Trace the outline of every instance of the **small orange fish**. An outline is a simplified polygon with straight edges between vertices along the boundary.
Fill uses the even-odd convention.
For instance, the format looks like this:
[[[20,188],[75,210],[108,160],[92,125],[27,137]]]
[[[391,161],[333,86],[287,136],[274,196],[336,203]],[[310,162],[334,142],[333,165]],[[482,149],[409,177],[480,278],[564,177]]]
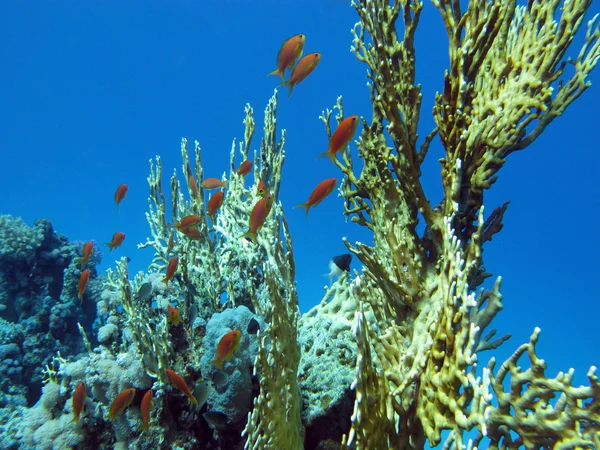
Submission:
[[[86,269],[81,273],[80,277],[78,289],[78,297],[81,301],[80,304],[82,304],[83,299],[83,295],[86,289],[90,277],[90,273],[88,269]]]
[[[197,225],[201,222],[202,218],[201,216],[195,215],[190,215],[184,217],[179,221],[175,223],[174,227],[179,230],[181,231],[183,229],[193,227]]]
[[[72,399],[72,404],[74,416],[73,421],[79,422],[81,413],[83,409],[85,401],[87,397],[87,391],[85,382],[81,381],[77,386],[74,392]]]
[[[223,191],[219,191],[212,195],[208,203],[207,208],[207,212],[213,223],[215,222],[215,215],[222,205],[224,199],[224,195]]]
[[[257,233],[262,227],[272,207],[273,199],[271,194],[267,194],[266,196],[259,199],[253,208],[249,220],[249,230],[240,238],[250,238],[256,245],[257,239]]]
[[[301,34],[298,34],[286,40],[282,45],[278,53],[276,62],[277,66],[277,69],[267,75],[280,75],[283,84],[284,80],[285,71],[293,66],[295,62],[302,54],[305,41],[305,35]]]
[[[222,181],[216,178],[208,178],[202,181],[202,187],[208,190],[210,190],[218,188],[225,188],[227,183],[227,181]]]
[[[178,310],[178,309],[169,304],[168,306],[167,315],[168,322],[176,326],[180,323],[184,323]]]
[[[84,244],[83,251],[83,255],[81,259],[81,269],[83,269],[91,256],[93,251],[93,242],[87,242]]]
[[[242,162],[237,170],[236,174],[244,176],[248,174],[252,168],[252,161],[248,160],[246,160]]]
[[[110,252],[112,252],[112,250],[121,246],[125,238],[125,234],[121,232],[115,232],[112,238],[111,242],[106,243],[106,245],[110,248]]]
[[[198,240],[202,238],[202,234],[201,234],[200,230],[194,227],[186,227],[188,228],[183,228],[179,230],[180,232],[190,239],[194,240]]]
[[[195,199],[198,199],[199,197],[198,188],[193,175],[189,175],[188,179],[188,183],[189,187],[192,192]]]
[[[150,411],[153,406],[153,392],[150,388],[145,394],[142,399],[140,407],[142,419],[142,429],[147,432],[150,420]]]
[[[119,205],[122,200],[126,197],[128,190],[128,186],[125,184],[121,184],[117,189],[114,196],[115,201],[117,206]]]
[[[262,197],[264,197],[268,190],[266,185],[263,180],[259,180],[259,183],[257,189],[257,194]]]
[[[108,416],[110,420],[115,420],[116,416],[122,413],[132,402],[136,392],[136,388],[130,388],[126,389],[119,394],[112,403],[110,409]]]
[[[330,139],[328,151],[321,154],[317,157],[329,157],[334,164],[335,162],[337,152],[341,151],[346,148],[346,147],[352,139],[356,131],[359,122],[359,118],[356,114],[343,120],[338,126],[336,130]]]
[[[215,359],[209,363],[214,364],[221,370],[223,370],[223,360],[227,361],[231,360],[234,352],[238,349],[241,336],[240,330],[234,330],[227,333],[221,338],[217,347],[216,352]]]
[[[289,86],[290,90],[288,96],[291,96],[294,86],[298,84],[308,77],[317,66],[319,64],[321,57],[321,53],[313,53],[303,57],[297,64],[294,68],[291,74],[289,79],[281,84]]]
[[[189,398],[192,404],[193,405],[197,406],[198,404],[196,399],[193,395],[190,389],[183,379],[175,372],[171,369],[167,369],[166,372],[167,375],[172,384]]]
[[[168,251],[170,251],[173,249],[175,241],[174,234],[173,232],[172,232],[168,241],[167,248]]]
[[[176,272],[178,267],[178,258],[179,257],[175,256],[169,261],[165,278],[161,281],[165,282],[168,287],[168,281],[172,280],[175,275]]]
[[[317,186],[310,195],[308,200],[304,203],[295,206],[294,208],[305,208],[306,213],[306,217],[308,217],[308,213],[311,207],[316,206],[326,197],[333,191],[337,182],[337,178],[331,178],[323,181],[317,185]]]

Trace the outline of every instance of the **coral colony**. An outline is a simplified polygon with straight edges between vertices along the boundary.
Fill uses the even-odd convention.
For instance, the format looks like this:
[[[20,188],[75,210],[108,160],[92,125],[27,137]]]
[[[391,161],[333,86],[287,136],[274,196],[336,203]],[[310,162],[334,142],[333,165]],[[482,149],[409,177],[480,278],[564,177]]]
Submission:
[[[362,265],[362,272],[349,272],[350,255],[336,256],[333,282],[321,303],[303,316],[299,314],[292,243],[279,195],[286,134],[276,129],[277,94],[268,101],[259,151],[251,151],[255,129],[253,109],[246,106],[244,140],[232,144],[228,179],[204,177],[199,143],[190,149],[185,139],[181,143],[182,169],[170,179],[170,191],[165,192],[161,159],[150,160],[149,239],[138,247],[154,249],[153,260],[146,273],[129,274],[126,257],[104,276],[95,272],[100,256],[97,242],[71,242],[54,232],[48,221],[38,220],[32,228],[9,216],[0,216],[0,321],[2,449],[100,449],[300,449],[304,448],[415,449],[444,442],[444,448],[600,448],[600,386],[593,366],[586,386],[572,387],[572,370],[550,379],[536,351],[539,329],[503,363],[485,362],[484,351],[500,346],[509,336],[495,338],[489,324],[502,308],[499,277],[490,290],[477,290],[489,275],[483,268],[482,248],[501,228],[507,205],[484,211],[483,199],[509,155],[530,145],[589,85],[587,78],[600,58],[600,31],[596,17],[589,23],[585,40],[572,66],[573,76],[565,78],[563,59],[591,1],[530,1],[523,7],[512,1],[473,0],[464,11],[462,2],[432,0],[441,13],[449,38],[450,66],[434,106],[435,129],[417,146],[417,128],[421,102],[420,86],[415,83],[414,38],[423,3],[417,0],[361,0],[355,6],[360,19],[353,32],[353,53],[367,65],[373,119],[345,116],[341,99],[320,117],[330,137],[328,156],[348,218],[372,231],[374,245],[346,242],[349,251]],[[297,35],[283,43],[275,72],[290,91],[318,67],[319,53],[301,54],[310,37]],[[429,203],[420,182],[421,166],[436,136],[445,149],[441,172],[445,196],[437,206]],[[316,207],[335,187],[333,177],[318,185],[302,208]],[[114,196],[118,209],[127,207],[127,185],[119,186]],[[123,243],[125,232],[111,230],[110,251]],[[357,171],[349,148],[356,146],[364,168]]]

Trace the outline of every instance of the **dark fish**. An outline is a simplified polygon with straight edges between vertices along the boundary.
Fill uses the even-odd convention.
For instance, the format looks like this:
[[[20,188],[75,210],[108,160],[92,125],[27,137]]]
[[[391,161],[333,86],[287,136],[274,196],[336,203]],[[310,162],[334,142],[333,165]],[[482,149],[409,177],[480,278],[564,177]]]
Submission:
[[[215,387],[221,387],[225,386],[228,382],[229,380],[229,376],[225,373],[221,371],[215,371],[212,377],[212,381]]]
[[[228,423],[227,416],[221,412],[217,411],[211,411],[204,412],[203,416],[207,423],[214,428],[218,429],[222,429],[226,427]]]
[[[333,282],[333,278],[341,275],[344,271],[349,272],[352,259],[352,254],[343,254],[338,256],[333,257],[329,264],[330,273],[325,275],[328,276],[330,281],[330,286]]]
[[[254,318],[253,318],[249,321],[247,329],[248,334],[256,334],[260,328],[260,325],[258,321]]]
[[[349,272],[352,259],[352,255],[350,254],[344,254],[337,256],[333,257],[332,262],[342,271],[347,271]]]
[[[150,282],[146,282],[141,285],[137,293],[137,298],[142,301],[143,301],[149,298],[152,294],[152,285]]]

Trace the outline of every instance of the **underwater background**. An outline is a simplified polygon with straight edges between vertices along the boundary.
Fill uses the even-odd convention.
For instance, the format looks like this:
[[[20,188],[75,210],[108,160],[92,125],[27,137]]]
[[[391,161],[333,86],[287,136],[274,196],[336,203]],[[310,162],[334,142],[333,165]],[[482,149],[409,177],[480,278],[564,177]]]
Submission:
[[[371,115],[364,67],[349,50],[356,13],[347,1],[248,1],[203,2],[181,1],[0,2],[0,214],[11,214],[32,227],[36,219],[49,219],[55,231],[73,241],[95,241],[103,254],[97,273],[101,274],[123,256],[130,257],[129,274],[146,269],[152,260],[152,249],[136,249],[150,235],[147,223],[149,159],[161,155],[165,190],[173,170],[181,167],[180,138],[201,142],[205,175],[220,178],[228,168],[232,138],[243,139],[243,110],[247,102],[254,107],[260,129],[263,109],[280,80],[265,75],[274,69],[280,43],[297,32],[306,34],[305,52],[321,52],[320,66],[288,96],[288,89],[280,86],[277,125],[286,129],[286,152],[279,199],[283,204],[293,240],[300,311],[305,313],[322,299],[331,257],[347,252],[341,240],[367,241],[371,238],[358,225],[345,222],[342,199],[335,192],[309,213],[291,207],[303,202],[321,179],[340,175],[327,159],[314,159],[327,149],[327,137],[318,115],[342,94],[346,113]],[[510,199],[503,230],[485,248],[485,270],[503,278],[504,309],[493,324],[500,334],[512,334],[511,341],[492,352],[501,362],[539,326],[543,333],[537,349],[548,364],[548,374],[575,368],[574,386],[585,382],[589,365],[600,363],[598,324],[600,313],[598,258],[600,252],[599,137],[600,71],[591,74],[592,85],[530,148],[511,157],[486,199],[488,210]],[[435,92],[441,89],[448,60],[446,36],[438,11],[426,2],[417,36],[417,82],[422,84],[424,105],[420,128],[423,135],[434,126],[431,111]],[[442,197],[439,160],[443,147],[435,142],[423,171],[424,188],[434,202]],[[110,253],[105,245],[117,230],[127,234],[124,245]],[[126,199],[116,208],[113,192],[122,182],[130,186]],[[361,270],[356,257],[351,268]],[[581,31],[573,48],[581,44]]]

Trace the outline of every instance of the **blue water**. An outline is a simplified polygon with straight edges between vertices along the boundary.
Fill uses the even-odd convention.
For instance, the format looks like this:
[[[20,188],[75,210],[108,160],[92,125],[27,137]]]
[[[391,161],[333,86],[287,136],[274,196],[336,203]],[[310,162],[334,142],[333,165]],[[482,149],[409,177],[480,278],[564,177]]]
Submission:
[[[321,300],[330,258],[346,251],[341,239],[369,241],[369,232],[344,220],[342,199],[332,195],[305,217],[303,210],[291,208],[304,201],[320,180],[341,174],[325,159],[314,159],[327,148],[327,138],[319,118],[321,111],[334,105],[338,95],[343,95],[345,112],[370,117],[369,95],[365,79],[366,67],[349,51],[356,14],[346,1],[233,1],[223,2],[166,1],[132,2],[3,2],[0,6],[0,213],[21,216],[30,226],[36,218],[49,218],[57,231],[73,240],[109,241],[115,230],[128,234],[123,246],[109,255],[105,250],[101,271],[113,266],[117,257],[131,257],[131,274],[148,266],[152,250],[137,251],[137,245],[149,235],[146,221],[148,160],[158,154],[162,157],[165,180],[181,167],[179,146],[182,136],[202,144],[205,175],[219,177],[227,170],[232,138],[243,138],[244,105],[253,105],[258,123],[253,148],[258,148],[264,108],[279,80],[265,75],[275,69],[275,58],[281,42],[295,33],[306,33],[305,52],[322,52],[321,65],[288,99],[286,88],[279,95],[278,126],[287,129],[284,171],[280,195],[293,235],[301,309],[303,313]],[[484,202],[488,211],[510,199],[503,230],[484,249],[486,271],[503,276],[504,309],[493,324],[500,334],[510,333],[514,337],[494,353],[500,361],[528,339],[535,325],[543,329],[537,353],[548,362],[548,375],[575,367],[575,384],[583,383],[589,365],[600,364],[597,326],[600,304],[597,286],[600,253],[598,169],[598,105],[600,101],[600,70],[591,75],[592,87],[529,148],[511,156]],[[427,1],[417,37],[418,80],[423,86],[423,104],[420,132],[423,137],[432,129],[433,94],[442,87],[443,72],[448,63],[445,32],[438,11]],[[438,158],[442,157],[442,147],[436,142],[423,169],[424,186],[434,204],[441,196]],[[113,198],[117,185],[127,183],[130,190],[118,213]],[[570,54],[575,57],[581,34]]]

